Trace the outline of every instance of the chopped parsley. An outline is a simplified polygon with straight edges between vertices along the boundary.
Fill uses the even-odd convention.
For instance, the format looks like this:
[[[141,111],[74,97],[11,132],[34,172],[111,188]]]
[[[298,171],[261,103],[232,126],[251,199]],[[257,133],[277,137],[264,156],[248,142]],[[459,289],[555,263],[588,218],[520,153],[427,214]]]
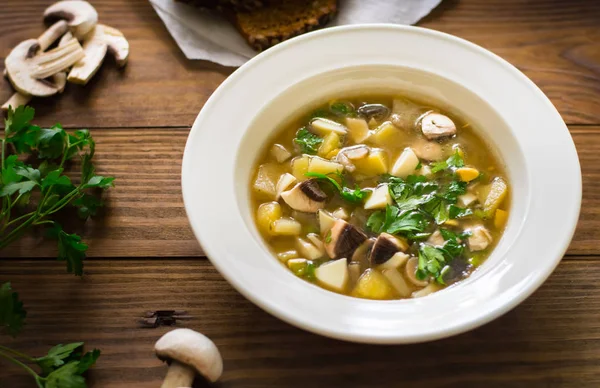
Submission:
[[[440,284],[445,284],[448,275],[456,271],[452,269],[450,265],[454,260],[460,259],[464,256],[465,247],[464,242],[471,233],[467,232],[458,234],[447,229],[440,228],[440,232],[445,241],[443,247],[435,247],[426,244],[422,244],[419,249],[418,258],[418,269],[416,275],[419,280],[424,280],[428,277],[432,277]]]
[[[314,134],[304,127],[298,130],[294,139],[294,143],[298,145],[301,151],[306,154],[317,154],[318,149],[323,141],[323,139],[315,134]]]
[[[427,229],[428,223],[424,214],[418,211],[410,210],[402,210],[395,206],[388,205],[385,211],[376,211],[369,217],[366,224],[367,229],[375,233],[380,233],[401,234],[409,238],[422,233]],[[422,238],[423,236],[418,236]]]
[[[337,101],[337,102],[332,103],[329,108],[329,109],[334,115],[343,117],[346,116],[351,116],[355,115],[355,111],[353,106],[349,103],[341,102]]]
[[[458,150],[454,150],[456,151],[446,160],[432,163],[431,168],[432,173],[436,173],[448,169],[453,169],[457,168],[464,167],[464,161]]]
[[[332,234],[331,230],[329,230],[325,238],[325,243],[330,243],[332,240]]]

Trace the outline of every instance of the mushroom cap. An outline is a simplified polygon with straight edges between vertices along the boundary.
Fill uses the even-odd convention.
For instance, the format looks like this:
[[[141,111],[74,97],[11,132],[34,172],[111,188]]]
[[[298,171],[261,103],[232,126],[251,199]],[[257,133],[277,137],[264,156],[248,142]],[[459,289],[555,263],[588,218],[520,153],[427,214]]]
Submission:
[[[9,80],[15,89],[22,94],[29,94],[34,96],[43,97],[54,95],[59,92],[59,87],[48,81],[31,77],[32,67],[29,59],[36,55],[39,45],[37,39],[29,39],[18,44],[9,54],[5,60],[5,66]]]
[[[190,329],[183,328],[170,331],[161,337],[155,344],[155,352],[158,358],[162,360],[173,360],[193,368],[200,374],[212,382],[216,381],[221,375],[223,367],[222,358],[218,349],[214,343],[206,336]]]
[[[98,20],[98,16],[97,12],[91,4],[86,1],[78,0],[63,0],[65,1],[60,1],[48,7],[44,13],[44,21],[47,23],[52,23],[58,20],[64,20],[67,22],[73,33],[78,39],[81,39],[96,26]]]
[[[129,52],[129,44],[127,40],[122,33],[118,29],[104,25],[99,24],[98,26],[102,28],[104,33],[104,39],[108,46],[108,52],[114,56],[116,62],[118,67],[122,67],[126,65],[128,60]]]

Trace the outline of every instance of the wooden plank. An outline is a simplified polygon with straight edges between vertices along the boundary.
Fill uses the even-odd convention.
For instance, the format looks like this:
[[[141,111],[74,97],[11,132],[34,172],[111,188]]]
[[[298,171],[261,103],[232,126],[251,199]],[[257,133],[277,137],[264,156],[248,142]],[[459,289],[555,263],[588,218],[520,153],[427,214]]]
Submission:
[[[182,202],[180,183],[181,160],[188,130],[184,128],[165,129],[97,129],[93,131],[97,144],[97,166],[100,174],[116,176],[116,188],[109,190],[106,212],[100,217],[75,230],[80,231],[90,247],[88,252],[91,257],[199,256],[203,254],[190,229]],[[584,186],[582,212],[579,224],[568,254],[600,254],[600,221],[598,217],[600,213],[600,126],[578,127],[570,128],[579,152]],[[56,253],[53,243],[44,243],[41,236],[31,236],[21,240],[0,253],[0,257],[54,257]]]
[[[600,287],[597,280],[600,276],[600,259],[590,260],[571,259],[562,263],[544,286],[520,306],[493,322],[466,334],[430,343],[402,346],[374,346],[346,343],[317,336],[292,327],[263,312],[234,291],[206,260],[95,260],[88,263],[88,273],[82,280],[65,274],[63,266],[52,261],[1,261],[3,278],[10,279],[24,301],[29,312],[26,329],[16,340],[3,340],[3,344],[37,356],[58,342],[85,341],[88,346],[102,349],[103,354],[90,376],[93,387],[157,387],[166,369],[153,355],[153,344],[168,328],[140,329],[135,321],[147,310],[166,309],[185,309],[193,318],[185,324],[212,337],[224,356],[225,372],[219,387],[337,387],[341,386],[482,387],[596,387],[600,385]],[[31,387],[32,380],[16,368],[0,361],[0,380],[3,386],[14,388]]]
[[[190,126],[203,104],[218,85],[231,73],[232,69],[200,61],[189,61],[184,57],[147,0],[96,0],[94,4],[102,21],[120,29],[131,42],[131,61],[123,72],[116,71],[113,60],[109,60],[86,88],[69,84],[65,95],[32,103],[38,110],[42,123],[49,124],[59,121],[68,126],[100,127],[171,126]],[[476,0],[466,1],[446,0],[419,25],[461,36],[489,49],[508,60],[523,71],[546,92],[568,123],[600,124],[600,101],[596,98],[600,87],[600,52],[596,42],[600,41],[600,8],[597,2],[587,0],[531,2],[526,0]],[[0,20],[0,56],[4,56],[20,41],[38,36],[43,29],[41,18],[43,9],[54,0],[4,0]],[[0,101],[6,100],[12,92],[5,81],[0,83]]]

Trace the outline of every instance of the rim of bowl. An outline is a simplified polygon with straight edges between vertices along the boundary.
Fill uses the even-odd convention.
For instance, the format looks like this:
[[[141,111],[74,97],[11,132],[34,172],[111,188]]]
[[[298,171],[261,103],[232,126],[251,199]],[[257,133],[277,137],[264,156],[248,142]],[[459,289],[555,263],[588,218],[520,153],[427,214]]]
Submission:
[[[482,325],[500,316],[515,307],[537,290],[550,275],[561,260],[569,245],[576,227],[581,205],[581,172],[576,150],[567,128],[558,112],[544,93],[528,78],[515,67],[497,55],[473,43],[449,34],[420,27],[388,24],[370,24],[333,27],[308,33],[284,42],[256,56],[240,67],[222,83],[207,101],[192,126],[185,148],[182,165],[182,189],[185,208],[194,233],[212,263],[217,269],[235,289],[255,304],[275,316],[298,327],[329,337],[357,342],[391,344],[421,342],[443,338],[461,333]],[[450,43],[475,52],[490,59],[511,75],[517,78],[523,86],[527,86],[552,117],[553,123],[565,131],[555,134],[564,137],[562,143],[554,145],[563,152],[563,161],[567,160],[569,173],[567,177],[570,196],[563,215],[562,234],[553,239],[554,252],[547,253],[548,258],[543,261],[543,266],[532,276],[515,284],[511,293],[500,301],[496,300],[500,291],[496,290],[489,298],[495,298],[495,304],[477,306],[468,318],[447,323],[442,328],[406,334],[398,330],[395,334],[362,331],[349,328],[342,330],[321,323],[302,315],[302,311],[291,312],[291,308],[283,308],[270,298],[271,294],[266,295],[251,289],[223,262],[219,258],[224,241],[210,240],[211,228],[204,228],[203,217],[207,219],[211,216],[206,212],[199,215],[197,193],[191,182],[195,177],[195,166],[191,156],[196,145],[195,139],[209,129],[202,129],[202,121],[227,93],[231,92],[231,86],[253,68],[267,64],[270,59],[300,44],[325,39],[329,36],[350,32],[363,31],[367,33],[391,30],[401,33],[416,34],[434,38],[445,44]],[[350,298],[358,304],[365,303],[387,303],[380,301],[373,301]],[[337,297],[349,298],[343,295],[327,292]],[[238,209],[233,202],[231,207]],[[504,276],[501,272],[495,276]],[[240,137],[245,136],[242,130]],[[240,224],[245,225],[240,218]]]

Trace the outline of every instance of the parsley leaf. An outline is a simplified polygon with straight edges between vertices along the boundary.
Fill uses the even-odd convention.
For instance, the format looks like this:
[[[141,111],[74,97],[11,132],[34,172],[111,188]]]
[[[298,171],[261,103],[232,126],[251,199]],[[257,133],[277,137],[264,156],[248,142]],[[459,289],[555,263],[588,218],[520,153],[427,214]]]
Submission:
[[[473,214],[473,210],[468,208],[462,208],[453,204],[451,204],[448,209],[450,219],[455,219],[465,217]]]
[[[428,276],[432,276],[437,279],[446,263],[445,257],[441,250],[426,244],[422,244],[418,253],[418,268],[415,276],[420,280],[425,280]]]
[[[14,337],[21,330],[24,325],[25,318],[27,314],[24,309],[23,304],[19,299],[18,293],[14,292],[11,287],[11,283],[8,282],[0,285],[0,326],[10,335]]]
[[[322,138],[314,134],[304,127],[297,131],[294,141],[299,147],[302,152],[306,154],[316,154],[320,145],[323,141]]]
[[[466,193],[467,187],[467,182],[456,181],[452,181],[445,187],[441,195],[447,202],[452,203],[457,203],[457,197]]]
[[[349,103],[343,102],[338,102],[340,101],[332,103],[329,107],[329,110],[334,114],[338,116],[350,116],[355,114],[355,111],[353,106]]]
[[[38,132],[36,140],[36,145],[38,152],[38,157],[44,159],[49,159],[58,158],[63,152],[65,147],[64,140],[66,133],[60,124],[57,124],[51,128],[43,128]]]
[[[15,109],[9,109],[7,113],[7,117],[5,120],[5,130],[7,135],[9,136],[17,133],[28,126],[30,121],[34,118],[35,111],[33,108],[26,106],[20,106]]]
[[[453,169],[457,168],[464,167],[464,161],[458,150],[455,151],[449,158],[444,161],[435,162],[431,164],[431,170],[434,174],[441,171],[448,169]]]
[[[69,234],[63,231],[59,224],[55,222],[53,226],[49,231],[49,235],[58,240],[58,255],[57,259],[60,261],[66,261],[67,265],[67,273],[73,273],[79,276],[83,275],[83,260],[85,257],[85,253],[88,248],[87,244],[81,242],[81,237],[75,234]]]
[[[400,234],[410,236],[415,233],[420,233],[424,232],[428,225],[428,223],[423,214],[417,211],[404,211],[395,206],[388,205],[385,211],[377,211],[371,214],[367,221],[366,225],[369,230],[375,233],[380,233],[384,232],[392,234]]]
[[[345,185],[344,179],[342,174],[338,173],[337,175],[342,181],[342,185],[335,179],[325,174],[308,172],[304,175],[308,177],[314,178],[328,182],[334,186],[340,195],[342,199],[352,203],[362,203],[365,199],[369,191],[361,189],[357,184],[353,190]]]
[[[49,374],[55,369],[60,367],[65,364],[64,360],[68,358],[75,350],[83,346],[83,342],[78,342],[65,345],[60,344],[53,347],[49,350],[46,356],[40,357],[35,359],[35,363],[41,368],[43,374]]]

